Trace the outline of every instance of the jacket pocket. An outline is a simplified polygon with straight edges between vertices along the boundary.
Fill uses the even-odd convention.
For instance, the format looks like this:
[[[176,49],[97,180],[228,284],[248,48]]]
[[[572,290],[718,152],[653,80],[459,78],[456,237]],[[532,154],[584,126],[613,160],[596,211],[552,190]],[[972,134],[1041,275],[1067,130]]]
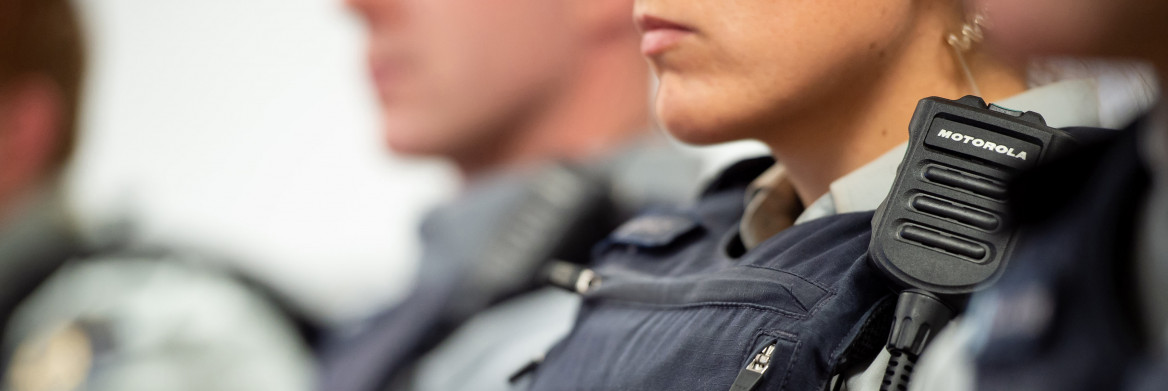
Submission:
[[[811,314],[823,300],[833,294],[830,290],[795,274],[779,270],[749,265],[738,265],[714,272],[674,277],[664,277],[617,268],[604,268],[597,270],[601,283],[584,296],[590,300],[608,300],[645,305],[668,307],[673,306],[726,305],[745,306],[776,312],[789,317],[803,318]]]

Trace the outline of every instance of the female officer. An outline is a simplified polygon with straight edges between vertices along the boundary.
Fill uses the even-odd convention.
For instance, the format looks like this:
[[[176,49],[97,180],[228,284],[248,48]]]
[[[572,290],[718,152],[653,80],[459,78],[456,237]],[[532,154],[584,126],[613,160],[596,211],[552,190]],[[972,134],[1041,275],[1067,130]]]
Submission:
[[[954,0],[637,0],[635,18],[643,33],[642,49],[660,79],[656,112],[674,136],[697,145],[752,138],[769,146],[775,158],[740,162],[711,183],[693,211],[656,211],[625,224],[597,249],[591,284],[576,284],[586,297],[573,332],[550,351],[532,378],[534,390],[611,390],[824,389],[837,378],[835,385],[869,389],[879,383],[883,368],[872,364],[887,334],[874,337],[875,344],[859,343],[864,324],[889,303],[894,292],[865,260],[872,211],[886,195],[904,151],[908,124],[918,100],[932,95],[955,99],[974,92],[993,102],[1025,91],[1025,73],[976,49],[978,17],[965,14]],[[1009,108],[1042,111],[1054,126],[1097,123],[1090,82],[1045,87],[999,103]],[[1042,107],[1057,96],[1066,118]]]

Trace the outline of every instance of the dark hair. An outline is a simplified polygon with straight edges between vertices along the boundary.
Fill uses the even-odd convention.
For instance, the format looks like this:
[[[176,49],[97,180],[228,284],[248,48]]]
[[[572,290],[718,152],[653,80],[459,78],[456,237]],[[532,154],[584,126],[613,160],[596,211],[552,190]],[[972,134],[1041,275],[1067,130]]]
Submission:
[[[56,167],[63,166],[69,159],[75,144],[77,121],[82,90],[85,54],[80,25],[74,10],[69,0],[0,0],[0,87],[5,86],[28,76],[46,77],[56,84],[60,91],[64,102],[61,137],[53,157]]]

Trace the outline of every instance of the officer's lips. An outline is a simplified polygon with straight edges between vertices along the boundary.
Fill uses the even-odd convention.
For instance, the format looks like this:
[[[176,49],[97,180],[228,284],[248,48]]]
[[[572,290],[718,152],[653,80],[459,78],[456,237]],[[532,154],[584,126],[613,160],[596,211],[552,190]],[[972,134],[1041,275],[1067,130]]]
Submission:
[[[644,55],[649,56],[660,54],[670,49],[678,44],[684,38],[695,33],[694,29],[679,23],[648,14],[639,14],[635,19],[638,27],[642,34],[642,39],[641,50]]]

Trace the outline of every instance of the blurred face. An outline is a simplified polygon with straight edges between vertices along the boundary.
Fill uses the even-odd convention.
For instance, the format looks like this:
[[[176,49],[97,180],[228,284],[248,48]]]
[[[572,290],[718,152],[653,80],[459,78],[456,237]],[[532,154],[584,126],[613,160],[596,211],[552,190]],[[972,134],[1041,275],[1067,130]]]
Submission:
[[[792,119],[830,98],[845,95],[844,89],[859,88],[890,58],[894,58],[911,30],[909,26],[917,7],[925,7],[932,1],[886,0],[637,0],[635,18],[643,33],[642,49],[660,79],[656,110],[664,125],[680,139],[694,143],[710,143],[747,138],[757,138],[761,132]]]
[[[7,218],[14,201],[35,188],[56,169],[55,153],[64,138],[62,131],[66,106],[58,85],[44,76],[17,77],[11,81],[0,80],[0,160],[0,220]]]
[[[574,41],[565,1],[545,0],[347,0],[365,18],[369,30],[368,58],[384,114],[386,139],[393,150],[403,153],[452,157],[470,153],[511,136],[556,87],[571,67]]]
[[[986,14],[986,33],[988,38],[1007,55],[1018,57],[1034,55],[1051,55],[1110,56],[1140,57],[1165,63],[1168,59],[1168,53],[1162,40],[1168,36],[1168,0],[969,0],[968,7]]]

